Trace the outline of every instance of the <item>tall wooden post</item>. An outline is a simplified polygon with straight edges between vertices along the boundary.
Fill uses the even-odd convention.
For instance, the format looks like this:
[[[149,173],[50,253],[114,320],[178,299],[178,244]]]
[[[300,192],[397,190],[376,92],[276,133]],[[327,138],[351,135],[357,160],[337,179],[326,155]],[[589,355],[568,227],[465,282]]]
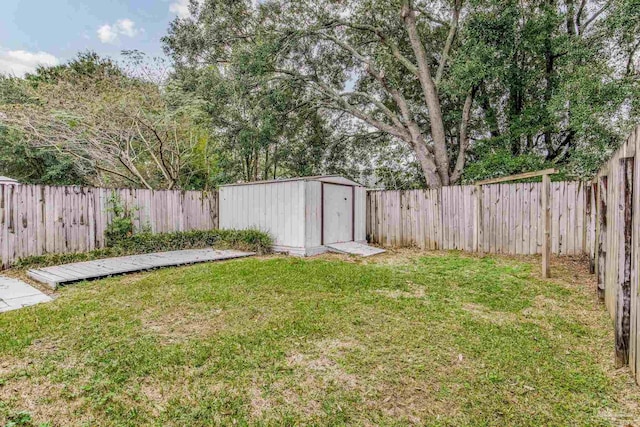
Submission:
[[[542,211],[543,231],[542,254],[542,278],[550,278],[550,266],[551,236],[550,188],[550,176],[546,173],[542,178],[542,192],[541,196],[542,200]]]
[[[557,169],[546,169],[541,171],[529,172],[503,177],[484,180],[476,182],[476,188],[489,184],[493,184],[542,176],[542,224],[544,232],[542,246],[542,276],[546,278],[550,277],[550,268],[549,264],[551,247],[550,243],[551,229],[550,194],[550,175],[558,173]],[[483,243],[483,236],[484,230],[482,230],[483,221],[482,216],[482,202],[478,203],[480,210],[477,216],[479,222],[478,247],[480,253]],[[476,193],[480,195],[479,200],[482,200],[482,189]]]
[[[608,176],[603,176],[599,178],[599,189],[597,193],[597,212],[598,216],[597,229],[597,260],[596,265],[597,287],[597,293],[600,300],[605,300],[606,277],[607,251],[607,212],[608,208],[607,204],[608,200]]]
[[[628,365],[629,359],[631,295],[632,219],[633,189],[633,172],[634,157],[620,159],[620,173],[618,185],[619,191],[618,230],[618,278],[617,282],[615,322],[616,368]]]
[[[482,255],[484,253],[482,239],[483,241],[482,218],[482,212],[483,194],[481,185],[476,185],[475,188],[476,203],[475,210],[474,225],[475,231],[474,236],[475,240],[474,244],[474,248],[478,253]]]

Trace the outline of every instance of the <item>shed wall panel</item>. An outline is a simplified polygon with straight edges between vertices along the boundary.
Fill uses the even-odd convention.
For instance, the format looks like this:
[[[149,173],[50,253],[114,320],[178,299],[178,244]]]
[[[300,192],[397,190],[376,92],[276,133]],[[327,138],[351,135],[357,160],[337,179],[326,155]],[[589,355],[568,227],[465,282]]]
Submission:
[[[278,246],[304,247],[305,243],[305,181],[287,181],[285,182],[222,187],[220,191],[220,227],[224,229],[243,229],[254,228],[270,233],[274,239],[274,244]]]
[[[307,181],[305,187],[305,215],[306,219],[305,244],[307,248],[311,248],[321,246],[321,231],[322,225],[321,212],[321,189],[322,183],[318,181]]]
[[[366,204],[367,192],[364,187],[355,187],[355,241],[366,241],[366,216]]]

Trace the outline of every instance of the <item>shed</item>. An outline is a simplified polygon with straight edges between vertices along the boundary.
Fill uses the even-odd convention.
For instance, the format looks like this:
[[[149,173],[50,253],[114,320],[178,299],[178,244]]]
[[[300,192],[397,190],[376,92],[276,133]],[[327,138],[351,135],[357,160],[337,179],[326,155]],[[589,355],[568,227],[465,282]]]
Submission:
[[[303,256],[308,256],[326,252],[329,244],[345,242],[366,242],[366,188],[356,182],[340,176],[329,175],[225,185],[220,188],[219,220],[221,229],[246,229],[255,228],[269,233],[274,238],[274,251]]]
[[[17,180],[4,176],[0,176],[0,185],[19,185],[19,183]]]

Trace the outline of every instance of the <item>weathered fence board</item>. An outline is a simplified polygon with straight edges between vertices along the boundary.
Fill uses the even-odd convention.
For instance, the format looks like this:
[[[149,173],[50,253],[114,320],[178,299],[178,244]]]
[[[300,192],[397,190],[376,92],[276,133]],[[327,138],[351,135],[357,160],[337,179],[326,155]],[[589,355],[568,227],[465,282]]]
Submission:
[[[440,190],[369,191],[367,216],[368,234],[371,242],[385,246],[414,246],[426,249],[451,249],[510,254],[538,254],[542,252],[542,232],[541,195],[542,183],[505,184],[501,183],[481,186],[457,186],[445,187]],[[551,186],[552,238],[552,253],[570,255],[583,253],[589,218],[584,207],[586,200],[585,184],[580,182],[553,182]]]
[[[621,365],[628,364],[638,383],[640,380],[640,299],[639,294],[640,240],[640,156],[636,155],[640,147],[640,127],[637,127],[627,140],[601,169],[593,180],[591,193],[586,209],[590,214],[587,248],[597,277],[598,293],[603,299],[612,319],[616,334],[616,364]]]
[[[197,191],[157,191],[138,189],[111,189],[70,186],[60,187],[4,184],[0,186],[0,252],[3,268],[7,267],[15,260],[22,257],[50,253],[62,253],[83,252],[104,247],[104,232],[112,217],[109,207],[109,199],[115,194],[133,214],[136,229],[148,228],[153,232],[163,232],[212,229],[218,226],[217,194]]]

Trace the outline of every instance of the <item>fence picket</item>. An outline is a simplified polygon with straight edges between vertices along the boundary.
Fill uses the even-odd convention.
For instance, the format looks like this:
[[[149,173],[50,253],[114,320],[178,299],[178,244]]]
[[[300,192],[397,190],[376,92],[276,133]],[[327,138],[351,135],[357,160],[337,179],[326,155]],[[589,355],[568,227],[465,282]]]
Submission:
[[[456,249],[468,251],[482,250],[486,252],[512,254],[540,254],[542,246],[542,233],[540,203],[541,183],[485,185],[477,196],[474,186],[447,187],[437,190],[377,190],[369,192],[367,211],[368,234],[372,243],[388,246],[415,246],[426,249]],[[584,185],[576,182],[556,182],[551,185],[552,227],[552,254],[578,254],[583,252],[590,218],[586,215]],[[477,197],[482,197],[481,212],[476,211]],[[476,223],[475,215],[480,215]],[[479,239],[476,248],[475,239]]]
[[[0,242],[1,268],[7,268],[16,258],[47,253],[65,253],[86,251],[105,246],[104,232],[111,218],[107,204],[113,190],[73,186],[66,187],[2,184],[0,188]],[[115,190],[121,197],[122,202],[134,211],[134,224],[139,229],[149,225],[153,231],[173,231],[217,228],[218,214],[209,210],[217,208],[217,192],[181,191],[126,190]]]

